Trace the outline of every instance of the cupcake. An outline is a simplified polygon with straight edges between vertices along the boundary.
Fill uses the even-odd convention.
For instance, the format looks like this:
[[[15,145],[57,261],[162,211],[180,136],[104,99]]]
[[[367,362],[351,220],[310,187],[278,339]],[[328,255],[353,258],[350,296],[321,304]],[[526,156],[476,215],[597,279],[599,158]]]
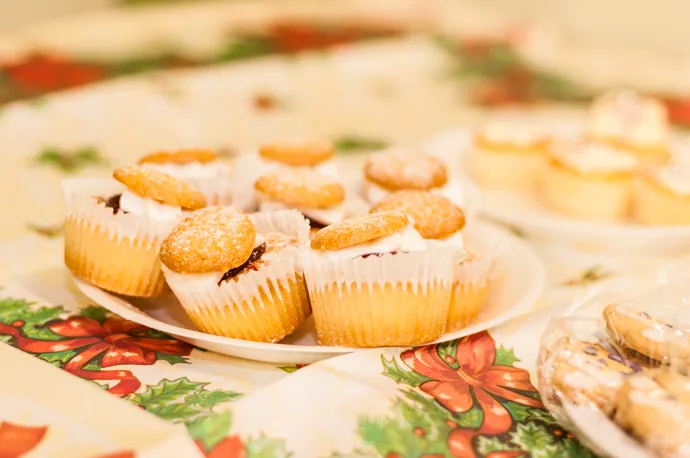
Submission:
[[[444,195],[459,205],[468,199],[467,189],[458,182],[450,179],[448,169],[444,162],[432,156],[420,153],[391,150],[385,150],[370,155],[364,166],[364,180],[362,186],[363,198],[371,204],[375,204],[392,192],[403,190],[412,190],[433,191]]]
[[[436,240],[467,252],[468,257],[455,265],[451,299],[446,328],[446,332],[452,332],[467,326],[477,315],[486,301],[492,277],[496,248],[494,240],[484,234],[473,231],[464,235],[465,217],[463,211],[444,196],[426,191],[399,191],[387,196],[371,209],[372,213],[383,211],[400,210],[414,220],[414,227],[424,239]]]
[[[165,283],[159,260],[159,250],[163,241],[181,219],[185,211],[198,209],[205,206],[205,197],[191,185],[159,171],[142,169],[137,165],[115,170],[113,177],[125,187],[109,180],[93,179],[74,179],[65,181],[63,185],[67,204],[67,213],[65,227],[65,263],[74,276],[109,291],[124,295],[146,297],[156,296],[164,293]]]
[[[235,207],[245,211],[254,211],[259,207],[254,190],[254,183],[260,177],[272,171],[290,169],[304,171],[312,171],[327,176],[338,179],[338,171],[333,162],[334,148],[330,142],[319,140],[288,139],[262,145],[256,153],[244,155],[237,160],[233,180],[233,196],[232,203]]]
[[[254,186],[261,211],[295,209],[302,213],[308,220],[312,229],[319,229],[343,220],[358,213],[363,213],[367,210],[359,207],[359,202],[347,198],[345,188],[340,181],[328,176],[322,175],[310,170],[283,169],[270,172],[257,180]]]
[[[498,119],[490,122],[477,131],[474,136],[470,156],[470,167],[473,178],[481,185],[487,187],[509,189],[513,188],[522,189],[532,189],[535,185],[537,176],[545,160],[550,141],[550,137],[530,123],[513,120]]]
[[[229,167],[219,159],[215,153],[209,150],[181,150],[172,152],[157,152],[141,158],[138,163],[142,168],[157,170],[168,174],[193,185],[204,195],[209,205],[225,205],[230,203],[230,176]]]
[[[590,220],[613,221],[625,218],[629,210],[632,194],[634,178],[638,162],[634,156],[606,145],[583,141],[577,142],[563,142],[553,146],[549,159],[540,177],[540,193],[545,204],[552,209],[564,215]]]
[[[447,320],[453,281],[453,267],[463,255],[461,250],[425,241],[414,228],[412,222],[403,212],[388,211],[350,218],[322,229],[312,236],[311,249],[304,254],[305,271],[319,342],[323,345],[361,347],[417,345],[435,340],[443,334]]]
[[[300,260],[300,245],[308,241],[308,228],[304,219],[298,212],[288,211],[247,215],[229,207],[210,207],[193,213],[183,220],[163,242],[160,255],[166,280],[188,315],[202,332],[240,339],[265,342],[277,342],[296,330],[311,313]]]
[[[652,98],[640,96],[634,92],[626,91],[619,91],[605,94],[596,100],[591,107],[587,129],[587,136],[596,141],[600,141],[634,155],[641,161],[645,163],[658,163],[667,160],[670,154],[668,146],[669,132],[668,114],[664,106],[658,101]]]
[[[657,225],[690,225],[690,164],[669,164],[669,165],[641,174],[634,187],[633,214],[634,220],[642,224]]]

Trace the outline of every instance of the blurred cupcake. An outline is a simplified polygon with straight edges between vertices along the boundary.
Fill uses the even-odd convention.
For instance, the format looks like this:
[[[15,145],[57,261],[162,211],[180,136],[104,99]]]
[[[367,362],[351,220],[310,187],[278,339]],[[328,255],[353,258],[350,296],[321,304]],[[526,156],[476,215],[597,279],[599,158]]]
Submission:
[[[236,162],[233,179],[233,196],[232,203],[235,207],[245,211],[253,211],[258,208],[258,204],[254,189],[254,183],[260,177],[268,173],[278,170],[290,169],[302,171],[312,171],[335,179],[339,179],[337,168],[333,162],[334,148],[331,143],[323,140],[288,139],[262,145],[256,154],[247,154],[240,157]]]
[[[690,225],[690,164],[671,164],[643,173],[635,184],[633,212],[634,219],[639,223],[653,225]]]
[[[540,194],[548,207],[564,215],[590,220],[612,221],[624,219],[629,212],[632,195],[634,179],[638,162],[634,156],[606,145],[583,141],[577,142],[562,142],[553,146],[549,160],[540,177]]]
[[[305,273],[319,341],[323,345],[365,347],[415,345],[433,341],[443,334],[447,319],[453,280],[453,266],[463,254],[462,250],[450,249],[446,246],[426,242],[414,228],[410,219],[403,212],[389,211],[350,218],[322,229],[312,236],[311,249],[305,255]]]
[[[311,313],[300,260],[300,245],[308,241],[308,228],[304,219],[298,212],[290,211],[246,215],[230,207],[210,207],[191,214],[176,227],[162,245],[160,257],[167,282],[189,316],[199,329],[207,333],[252,341],[277,342],[296,330]]]
[[[215,153],[209,150],[181,150],[170,152],[158,152],[145,156],[138,161],[139,165],[145,169],[152,169],[169,174],[196,187],[205,197],[208,205],[226,205],[230,203],[230,196],[231,188],[229,167],[219,159]]]
[[[525,189],[534,187],[536,183],[536,178],[543,165],[551,139],[542,130],[527,122],[511,119],[495,119],[478,130],[474,136],[470,157],[470,167],[473,178],[482,186],[494,188],[516,188]]]
[[[634,155],[644,163],[657,163],[666,161],[670,154],[668,146],[669,134],[669,124],[667,111],[663,105],[655,99],[648,97],[643,97],[631,91],[618,91],[605,94],[597,99],[591,107],[587,129],[588,138],[605,143]]]
[[[205,197],[191,185],[164,173],[135,166],[131,166],[115,170],[113,177],[125,186],[109,180],[93,179],[74,179],[65,181],[63,186],[67,203],[67,214],[65,226],[65,263],[75,276],[106,290],[120,294],[145,297],[161,295],[164,291],[165,281],[159,264],[159,250],[163,241],[183,216],[184,211],[202,208],[205,204]]]
[[[270,172],[258,179],[254,185],[261,211],[295,209],[302,213],[308,220],[312,229],[319,229],[343,220],[358,213],[364,213],[367,209],[362,209],[357,201],[347,198],[344,186],[339,180],[308,170],[283,169]]]
[[[364,180],[362,186],[363,197],[371,204],[375,204],[392,192],[403,190],[415,190],[432,191],[443,195],[461,206],[468,198],[468,189],[459,182],[451,179],[448,169],[444,162],[432,156],[413,151],[391,150],[385,150],[370,155],[364,166]]]
[[[474,231],[468,241],[464,235],[465,219],[463,211],[443,196],[426,191],[399,191],[386,197],[371,209],[372,213],[395,210],[401,211],[413,219],[415,228],[423,238],[437,240],[451,245],[455,248],[467,251],[468,257],[455,265],[451,300],[445,332],[450,332],[463,328],[473,321],[485,303],[491,282],[496,255],[496,245],[494,240],[484,234]]]

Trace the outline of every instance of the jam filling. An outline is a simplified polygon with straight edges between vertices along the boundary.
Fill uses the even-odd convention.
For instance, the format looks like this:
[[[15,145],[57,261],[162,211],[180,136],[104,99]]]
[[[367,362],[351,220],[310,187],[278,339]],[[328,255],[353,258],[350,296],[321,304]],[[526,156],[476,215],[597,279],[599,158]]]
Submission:
[[[244,263],[237,267],[231,269],[224,273],[224,274],[217,284],[220,286],[222,282],[229,280],[236,276],[246,269],[257,270],[257,266],[255,264],[263,255],[266,251],[266,243],[263,243],[258,246],[254,248],[249,257]]]
[[[396,255],[399,253],[407,253],[407,251],[400,252],[396,251],[390,251],[392,252],[380,253],[368,253],[358,256],[364,259],[365,259],[371,256],[379,257],[390,254],[391,255]]]
[[[120,208],[120,204],[121,194],[117,194],[110,197],[106,200],[105,201],[105,206],[112,209],[113,210],[113,214],[116,214],[121,211],[124,213],[129,213]]]

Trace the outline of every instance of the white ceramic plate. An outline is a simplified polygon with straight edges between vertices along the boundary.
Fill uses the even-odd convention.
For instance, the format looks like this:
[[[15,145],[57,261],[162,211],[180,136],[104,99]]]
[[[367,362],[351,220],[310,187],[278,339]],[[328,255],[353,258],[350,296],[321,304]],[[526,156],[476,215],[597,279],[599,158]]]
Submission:
[[[90,299],[124,318],[169,334],[201,348],[233,356],[260,361],[293,364],[306,364],[359,350],[353,348],[318,346],[316,338],[316,333],[312,320],[308,320],[300,329],[280,343],[262,343],[217,336],[197,331],[175,298],[170,297],[151,300],[135,299],[114,295],[74,277],[75,285]],[[487,224],[482,224],[482,230],[496,232],[503,255],[499,259],[496,271],[496,279],[492,285],[487,304],[473,324],[465,329],[444,335],[438,342],[449,341],[493,327],[521,314],[526,313],[540,296],[545,286],[545,272],[540,260],[520,239],[502,230]]]
[[[480,212],[483,216],[496,222],[516,228],[530,235],[568,242],[589,250],[631,249],[658,255],[675,254],[682,251],[690,251],[690,226],[643,226],[630,223],[606,223],[592,222],[567,217],[551,211],[544,207],[536,193],[516,191],[498,191],[480,187],[482,206]],[[470,144],[470,129],[457,129],[440,134],[427,144],[427,148],[429,152],[438,156],[462,170],[466,170],[465,166]],[[550,128],[558,134],[571,135],[579,131],[580,124],[573,122],[562,122]]]

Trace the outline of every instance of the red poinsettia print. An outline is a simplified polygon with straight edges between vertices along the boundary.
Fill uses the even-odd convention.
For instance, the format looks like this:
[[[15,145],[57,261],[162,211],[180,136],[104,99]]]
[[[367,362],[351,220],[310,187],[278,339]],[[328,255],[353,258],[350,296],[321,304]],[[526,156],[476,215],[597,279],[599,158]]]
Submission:
[[[32,450],[42,441],[48,429],[46,426],[36,427],[31,427],[19,425],[4,421],[0,423],[0,458],[18,458]]]
[[[664,98],[662,99],[668,111],[670,121],[677,125],[690,127],[690,98]]]
[[[10,325],[0,323],[0,334],[12,335],[16,340],[16,346],[24,351],[37,354],[54,353],[74,350],[79,352],[65,363],[64,370],[88,380],[117,381],[108,391],[119,396],[126,396],[136,391],[142,383],[129,370],[90,370],[84,369],[85,364],[101,356],[100,368],[106,368],[121,365],[152,365],[157,361],[157,353],[181,356],[188,356],[192,349],[191,345],[172,339],[149,338],[143,335],[148,329],[143,326],[116,316],[108,318],[101,324],[96,320],[81,316],[72,316],[66,319],[49,322],[45,327],[63,339],[59,340],[41,340],[29,338],[22,334],[21,329],[24,325],[24,321],[16,321]]]
[[[528,372],[523,369],[507,366],[494,365],[497,350],[493,339],[486,331],[462,339],[458,344],[455,355],[446,355],[445,360],[438,354],[438,345],[422,347],[404,352],[401,356],[402,361],[417,373],[432,379],[421,384],[420,389],[433,397],[448,410],[455,413],[468,412],[477,403],[483,412],[483,422],[478,431],[487,434],[500,434],[510,430],[513,421],[509,412],[496,398],[528,406],[542,408],[541,401],[515,391],[537,393],[535,387],[531,384]],[[456,363],[460,366],[456,369],[450,366]]]
[[[25,92],[35,94],[74,87],[98,81],[106,77],[106,71],[98,65],[80,63],[52,55],[36,54],[19,62],[0,67],[0,72],[6,73],[12,83]]]

